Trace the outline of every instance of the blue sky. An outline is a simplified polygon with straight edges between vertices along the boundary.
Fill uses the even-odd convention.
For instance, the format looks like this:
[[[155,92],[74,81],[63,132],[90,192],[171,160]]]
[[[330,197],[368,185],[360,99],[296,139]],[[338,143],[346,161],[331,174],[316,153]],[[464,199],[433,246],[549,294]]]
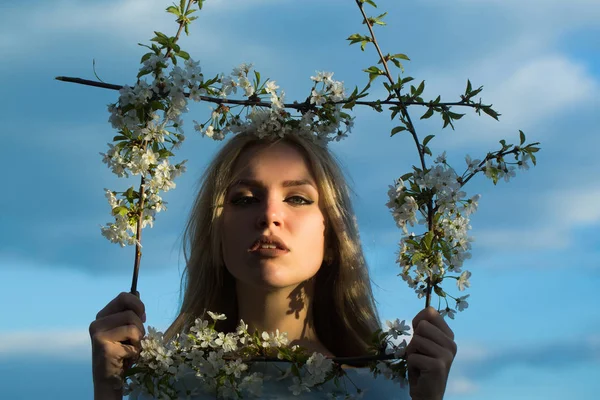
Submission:
[[[389,11],[387,27],[376,31],[384,52],[408,54],[412,61],[404,63],[408,75],[427,82],[423,98],[455,101],[469,78],[475,87],[483,85],[482,100],[502,114],[498,122],[465,109],[467,115],[455,124],[457,131],[443,130],[440,118],[417,123],[419,136],[436,135],[430,146],[436,156],[446,149],[450,165],[463,172],[465,154],[480,158],[497,148],[500,138],[514,144],[521,128],[530,142],[541,141],[538,166],[496,186],[479,176],[464,187],[469,195],[481,194],[479,210],[472,218],[473,257],[464,264],[472,276],[468,309],[449,322],[459,347],[445,399],[593,399],[600,390],[600,316],[594,291],[600,282],[600,166],[597,155],[600,144],[600,3],[595,0],[529,0],[474,0],[378,1],[380,10]],[[21,2],[5,0],[0,4],[0,104],[3,116],[3,168],[5,172],[0,235],[0,394],[10,399],[63,398],[92,398],[89,327],[97,312],[121,291],[129,291],[134,248],[123,249],[101,238],[99,226],[111,220],[103,189],[122,190],[135,182],[115,178],[100,160],[113,135],[105,105],[117,100],[117,92],[54,81],[60,75],[93,79],[92,60],[101,79],[116,84],[133,84],[143,50],[137,43],[147,43],[154,30],[175,33],[173,19],[162,10],[171,3],[161,0],[84,1],[74,0]],[[375,50],[348,46],[346,37],[363,29],[354,1],[210,0],[181,45],[200,61],[206,78],[251,61],[263,76],[275,80],[286,92],[286,100],[306,98],[315,70],[331,71],[350,88],[363,85],[367,76],[360,70],[376,63]],[[352,179],[358,218],[382,318],[411,320],[424,305],[396,274],[395,253],[401,235],[385,206],[387,186],[418,162],[414,144],[407,135],[390,138],[390,114],[355,108],[356,122],[352,136],[331,146]],[[188,159],[188,171],[165,197],[170,210],[158,216],[154,229],[144,230],[144,251],[138,287],[147,308],[148,324],[164,331],[176,313],[182,260],[180,237],[202,169],[220,145],[194,133],[192,120],[207,117],[208,104],[195,104],[185,119],[187,139],[176,159]],[[375,84],[370,98],[384,97],[384,91]],[[413,120],[424,111],[412,109]]]

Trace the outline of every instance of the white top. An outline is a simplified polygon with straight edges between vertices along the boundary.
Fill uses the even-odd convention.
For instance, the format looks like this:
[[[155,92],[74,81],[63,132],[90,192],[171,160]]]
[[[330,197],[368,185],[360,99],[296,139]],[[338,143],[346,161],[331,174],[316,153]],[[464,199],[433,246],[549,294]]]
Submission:
[[[337,389],[333,380],[317,387],[310,388],[310,392],[304,392],[295,396],[289,388],[293,383],[291,376],[280,381],[275,378],[281,374],[277,368],[285,369],[285,363],[278,363],[276,368],[272,362],[253,364],[250,368],[250,372],[261,372],[270,377],[263,381],[261,399],[273,400],[277,399],[288,400],[329,399],[344,399],[344,393]],[[388,379],[381,375],[375,378],[368,368],[349,368],[344,370],[348,375],[340,380],[340,388],[346,387],[350,395],[357,395],[354,385],[364,392],[363,396],[355,397],[365,400],[410,400],[408,383],[403,389],[399,382]],[[177,383],[188,389],[200,386],[193,381],[198,379],[192,376],[188,378],[183,378]],[[215,393],[206,392],[187,398],[191,400],[219,399],[224,397],[217,397]],[[139,394],[134,392],[129,395],[129,400],[155,400],[155,398],[147,394]],[[254,399],[258,397],[243,392],[243,399]],[[337,394],[337,397],[328,396],[329,393]]]

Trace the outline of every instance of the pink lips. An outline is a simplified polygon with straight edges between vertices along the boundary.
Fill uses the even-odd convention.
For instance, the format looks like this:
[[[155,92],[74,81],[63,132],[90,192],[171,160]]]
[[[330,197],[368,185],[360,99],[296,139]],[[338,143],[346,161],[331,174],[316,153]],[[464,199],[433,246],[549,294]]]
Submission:
[[[262,235],[252,244],[248,251],[251,252],[257,252],[255,251],[274,253],[287,253],[289,250],[285,244],[280,238],[275,235],[265,236],[267,235]],[[268,244],[276,246],[276,249],[267,249],[259,247],[264,244]]]

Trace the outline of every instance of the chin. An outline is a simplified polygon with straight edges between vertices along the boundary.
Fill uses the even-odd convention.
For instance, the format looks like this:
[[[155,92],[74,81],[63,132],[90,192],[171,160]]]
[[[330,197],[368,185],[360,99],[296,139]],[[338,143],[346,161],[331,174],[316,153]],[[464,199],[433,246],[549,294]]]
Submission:
[[[292,288],[297,286],[314,276],[318,270],[315,270],[315,274],[292,274],[291,267],[279,263],[274,259],[261,260],[258,265],[245,266],[244,271],[239,270],[235,271],[229,270],[230,272],[239,283],[259,289],[267,289],[271,290],[278,289]],[[307,270],[297,266],[292,269],[307,271]]]

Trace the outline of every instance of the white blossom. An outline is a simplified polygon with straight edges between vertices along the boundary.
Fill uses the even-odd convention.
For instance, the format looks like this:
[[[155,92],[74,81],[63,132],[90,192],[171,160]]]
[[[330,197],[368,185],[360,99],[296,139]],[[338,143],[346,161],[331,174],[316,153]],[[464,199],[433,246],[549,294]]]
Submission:
[[[463,311],[464,309],[468,308],[469,303],[465,300],[471,295],[466,295],[456,299],[457,305],[457,307],[459,311]]]
[[[472,273],[468,271],[464,271],[460,276],[457,282],[458,289],[461,291],[465,291],[465,286],[470,288],[470,283],[468,279],[470,278],[471,274]]]
[[[332,72],[326,72],[322,71],[322,72],[317,71],[317,75],[315,76],[311,76],[310,79],[316,82],[326,82],[331,81],[331,79],[334,73]]]

